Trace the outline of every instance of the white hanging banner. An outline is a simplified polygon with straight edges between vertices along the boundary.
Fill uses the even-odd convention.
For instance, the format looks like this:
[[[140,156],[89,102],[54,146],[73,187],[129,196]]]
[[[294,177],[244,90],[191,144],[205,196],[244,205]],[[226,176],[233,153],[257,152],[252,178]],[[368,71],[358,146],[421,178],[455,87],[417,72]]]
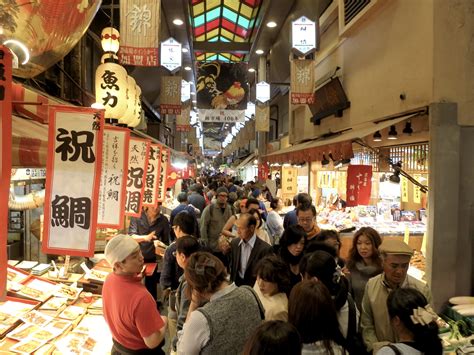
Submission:
[[[142,205],[143,195],[145,187],[146,175],[146,167],[147,167],[150,142],[149,140],[134,138],[130,138],[129,149],[127,183],[126,194],[125,215],[136,217],[140,217]]]
[[[181,102],[185,102],[191,99],[191,83],[186,81],[187,80],[182,80],[181,89]]]
[[[182,63],[182,59],[181,44],[173,38],[170,38],[165,41],[161,43],[161,65],[167,69],[172,72],[180,68]]]
[[[199,120],[202,122],[245,122],[245,110],[225,110],[203,109],[199,109]]]
[[[256,84],[256,100],[260,101],[261,103],[265,103],[270,100],[270,84],[269,84],[264,81],[262,81]]]
[[[145,188],[143,196],[143,206],[147,206],[156,207],[158,201],[157,196],[159,182],[159,178],[161,163],[161,152],[162,146],[158,144],[151,144],[148,156],[148,161],[146,177],[145,182]]]
[[[170,151],[168,147],[163,146],[161,150],[160,173],[159,179],[158,196],[158,202],[162,202],[165,200],[166,196],[166,183],[168,171],[168,161],[170,158]]]
[[[44,216],[44,233],[42,247],[43,253],[48,254],[82,256],[93,256],[95,243],[102,154],[102,145],[104,121],[103,111],[99,111],[94,109],[64,106],[50,106],[47,171]]]
[[[114,228],[121,229],[123,225],[127,179],[127,170],[130,134],[128,129],[121,128],[113,126],[106,126],[104,129],[102,162],[102,171],[100,181],[98,213],[97,223],[99,228]]]
[[[312,21],[306,17],[303,16],[292,22],[292,48],[299,54],[306,55],[312,52],[318,48],[317,39],[316,22]]]

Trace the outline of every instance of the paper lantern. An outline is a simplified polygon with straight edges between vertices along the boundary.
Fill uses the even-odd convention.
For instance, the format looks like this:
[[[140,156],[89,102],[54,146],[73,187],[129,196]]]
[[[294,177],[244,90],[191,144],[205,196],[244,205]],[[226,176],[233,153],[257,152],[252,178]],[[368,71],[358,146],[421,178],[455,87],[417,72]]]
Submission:
[[[119,119],[124,115],[127,108],[127,102],[126,98],[127,92],[127,72],[121,65],[107,62],[99,65],[96,71],[95,82],[96,102],[102,104],[105,109],[105,119]]]
[[[109,27],[102,29],[101,36],[101,44],[102,48],[106,53],[109,52],[116,54],[118,52],[119,48],[119,37],[120,39],[119,31],[114,28],[110,27]]]
[[[135,98],[136,94],[135,92],[136,84],[135,79],[131,76],[127,76],[127,97],[126,99],[127,103],[127,107],[126,111],[123,116],[119,119],[119,123],[124,124],[128,126],[130,126],[134,119],[135,105]]]
[[[137,127],[139,124],[141,120],[142,107],[141,106],[141,88],[137,85],[136,84],[135,91],[136,94],[135,99],[135,104],[134,119],[130,126],[133,127]]]

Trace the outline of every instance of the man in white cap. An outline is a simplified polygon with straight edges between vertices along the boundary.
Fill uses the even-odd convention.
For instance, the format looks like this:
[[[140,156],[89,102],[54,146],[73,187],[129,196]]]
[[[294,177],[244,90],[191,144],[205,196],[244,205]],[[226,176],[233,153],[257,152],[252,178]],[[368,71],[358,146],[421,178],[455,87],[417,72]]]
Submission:
[[[379,248],[383,264],[383,273],[368,280],[362,302],[361,325],[363,338],[368,350],[375,354],[379,348],[389,343],[397,341],[391,325],[387,307],[387,299],[390,292],[395,289],[400,287],[404,288],[409,287],[418,289],[425,296],[430,304],[432,299],[429,287],[425,284],[407,274],[410,260],[413,255],[413,249],[402,241],[394,238],[386,238]]]
[[[129,235],[118,235],[108,242],[105,249],[105,258],[113,269],[113,273],[109,274],[104,284],[102,293],[104,317],[112,333],[114,346],[111,353],[115,355],[128,354],[138,351],[142,354],[164,354],[161,348],[165,333],[167,318],[160,316],[156,306],[156,302],[141,282],[141,277],[144,261],[139,244]]]

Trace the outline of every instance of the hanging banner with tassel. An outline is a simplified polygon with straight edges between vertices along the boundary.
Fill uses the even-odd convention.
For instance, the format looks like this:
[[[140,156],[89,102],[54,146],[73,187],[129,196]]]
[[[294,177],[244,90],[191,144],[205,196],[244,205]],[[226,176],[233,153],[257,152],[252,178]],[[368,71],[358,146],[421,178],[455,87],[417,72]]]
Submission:
[[[315,60],[301,60],[297,59],[291,61],[291,67],[290,65],[291,73],[291,104],[310,104],[314,103],[314,93],[315,71]]]
[[[255,122],[256,131],[263,132],[269,132],[270,130],[270,108],[268,105],[262,104],[257,104],[256,107],[255,116],[256,124]]]

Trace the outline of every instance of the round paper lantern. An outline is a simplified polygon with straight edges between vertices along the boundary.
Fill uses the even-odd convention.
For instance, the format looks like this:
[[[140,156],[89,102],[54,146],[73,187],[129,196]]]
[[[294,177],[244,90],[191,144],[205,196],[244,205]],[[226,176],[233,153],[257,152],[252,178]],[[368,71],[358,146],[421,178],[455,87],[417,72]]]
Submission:
[[[119,120],[119,123],[124,124],[128,126],[130,126],[134,119],[135,103],[135,98],[136,94],[135,92],[136,84],[135,80],[132,76],[128,76],[127,79],[127,109],[126,111]]]
[[[106,53],[110,52],[115,54],[118,52],[119,48],[119,40],[120,36],[118,30],[112,27],[107,27],[102,30],[101,35],[101,44],[102,48]]]
[[[142,110],[141,105],[141,88],[137,85],[136,84],[135,91],[136,95],[135,98],[135,102],[134,119],[130,125],[132,127],[136,127],[140,124]]]
[[[119,119],[124,115],[127,108],[127,72],[121,65],[114,63],[107,62],[99,65],[96,71],[95,82],[96,102],[102,104],[105,109],[105,119]]]

